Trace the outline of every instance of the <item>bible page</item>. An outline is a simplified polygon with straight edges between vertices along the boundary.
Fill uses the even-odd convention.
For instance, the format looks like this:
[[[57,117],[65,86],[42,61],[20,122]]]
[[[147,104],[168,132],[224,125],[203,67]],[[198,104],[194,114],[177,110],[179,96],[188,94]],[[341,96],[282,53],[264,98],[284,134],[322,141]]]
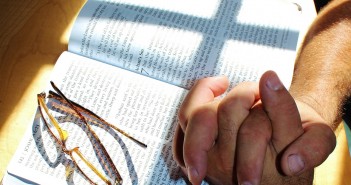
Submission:
[[[81,55],[169,83],[189,89],[196,80],[207,76],[224,75],[228,76],[233,86],[243,81],[257,81],[263,72],[270,70],[276,71],[286,86],[290,85],[296,53],[296,48],[301,26],[302,14],[299,5],[285,0],[210,0],[206,1],[198,0],[177,1],[167,0],[116,0],[112,1],[105,0],[99,1],[89,0],[81,11],[72,29],[69,45],[69,51]]]
[[[123,184],[186,184],[184,178],[181,178],[180,171],[172,156],[172,139],[177,122],[176,113],[187,90],[134,73],[91,60],[65,51],[59,58],[52,75],[52,80],[61,91],[71,100],[92,111],[110,123],[118,127],[137,139],[147,144],[146,148],[142,147],[118,132],[106,126],[102,126],[96,123],[90,125],[105,147],[115,165],[123,178]],[[8,173],[13,177],[19,177],[31,182],[42,184],[89,184],[87,180],[79,173],[70,157],[62,152],[59,146],[50,137],[48,130],[43,123],[41,116],[37,114],[31,127],[27,132],[8,168]],[[99,167],[100,163],[96,158],[95,151],[90,152],[94,143],[86,138],[86,134],[78,124],[79,120],[71,114],[53,106],[50,110],[59,122],[60,126],[68,132],[68,139],[75,146],[85,154],[87,159],[93,163],[95,167]]]

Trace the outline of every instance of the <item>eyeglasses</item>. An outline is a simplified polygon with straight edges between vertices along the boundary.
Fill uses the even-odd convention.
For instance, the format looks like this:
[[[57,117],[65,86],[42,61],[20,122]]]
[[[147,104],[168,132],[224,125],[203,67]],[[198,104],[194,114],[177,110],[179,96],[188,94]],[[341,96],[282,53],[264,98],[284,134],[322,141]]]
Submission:
[[[147,147],[148,146],[128,134],[114,125],[109,123],[88,109],[68,99],[56,86],[53,82],[50,82],[53,88],[57,93],[50,91],[47,98],[53,99],[52,106],[57,109],[73,116],[81,121],[78,125],[83,128],[86,128],[87,135],[92,142],[92,146],[103,170],[104,170],[107,177],[92,164],[82,153],[77,146],[71,149],[67,149],[66,142],[68,138],[68,133],[66,130],[62,129],[58,121],[50,112],[48,107],[45,102],[46,100],[46,93],[41,93],[37,95],[39,111],[42,119],[55,143],[59,145],[63,153],[68,154],[79,172],[92,184],[96,184],[92,178],[90,178],[88,174],[94,174],[106,184],[122,184],[123,181],[121,176],[104,146],[95,132],[88,123],[88,121],[94,124],[101,124],[113,129],[118,132],[119,132],[136,143],[143,147]]]

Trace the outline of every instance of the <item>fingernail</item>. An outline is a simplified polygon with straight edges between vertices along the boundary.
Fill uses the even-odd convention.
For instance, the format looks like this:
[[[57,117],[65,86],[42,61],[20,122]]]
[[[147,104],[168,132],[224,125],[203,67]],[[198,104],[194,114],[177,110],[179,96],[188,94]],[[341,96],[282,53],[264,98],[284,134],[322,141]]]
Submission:
[[[296,174],[300,172],[304,169],[304,163],[300,156],[295,154],[293,154],[288,157],[288,162],[289,168],[291,172],[291,173]]]
[[[270,89],[275,91],[279,90],[283,88],[283,84],[282,83],[278,77],[277,75],[270,75],[270,76],[267,80],[266,84],[269,89],[270,87]]]
[[[188,175],[190,182],[192,182],[193,184],[194,181],[198,176],[199,175],[197,171],[194,167],[189,167],[187,168],[188,174]]]

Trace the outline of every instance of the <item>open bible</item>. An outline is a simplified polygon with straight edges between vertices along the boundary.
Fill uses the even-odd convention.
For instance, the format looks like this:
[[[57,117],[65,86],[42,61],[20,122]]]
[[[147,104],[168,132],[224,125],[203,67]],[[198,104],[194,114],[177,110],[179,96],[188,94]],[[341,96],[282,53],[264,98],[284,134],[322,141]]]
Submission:
[[[226,75],[230,80],[230,89],[242,81],[258,81],[261,74],[268,70],[275,70],[287,88],[291,81],[300,31],[306,29],[303,25],[303,8],[300,4],[285,0],[212,0],[204,1],[198,0],[176,1],[167,0],[157,1],[135,0],[88,0],[78,16],[72,29],[67,51],[60,56],[56,63],[50,80],[72,101],[89,110],[148,146],[144,148],[108,126],[102,126],[92,121],[87,121],[107,151],[123,180],[123,184],[187,184],[186,179],[172,157],[172,139],[177,123],[177,112],[183,99],[196,80],[209,76]],[[92,177],[94,183],[105,184],[99,178],[93,179],[94,174],[82,174],[78,169],[73,159],[66,155],[52,137],[39,112],[39,108],[33,119],[28,122],[30,126],[7,169],[2,184],[89,184],[87,177]],[[109,170],[103,167],[99,154],[94,148],[95,143],[89,137],[80,124],[81,120],[72,112],[55,107],[53,103],[47,102],[50,111],[63,129],[69,133],[69,139],[73,147],[77,147],[84,152],[86,158],[103,173],[107,174]],[[47,94],[54,89],[48,83]]]

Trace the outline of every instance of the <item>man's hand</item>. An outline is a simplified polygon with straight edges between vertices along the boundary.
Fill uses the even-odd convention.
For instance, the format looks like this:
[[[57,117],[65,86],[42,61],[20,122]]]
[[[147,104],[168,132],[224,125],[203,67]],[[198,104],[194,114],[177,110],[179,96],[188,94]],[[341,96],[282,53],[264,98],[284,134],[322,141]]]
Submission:
[[[247,181],[253,184],[265,183],[272,184],[285,184],[289,181],[296,183],[300,181],[311,182],[312,177],[309,172],[316,166],[323,162],[335,146],[335,137],[329,127],[325,125],[319,115],[307,106],[301,103],[298,110],[294,100],[282,85],[274,72],[265,73],[260,82],[260,89],[256,83],[244,83],[237,86],[221,100],[214,98],[223,93],[227,87],[227,81],[222,78],[208,78],[198,82],[187,96],[179,113],[180,125],[175,136],[174,149],[176,160],[181,165],[193,184],[199,184],[205,177],[214,184],[232,184],[238,180],[240,184]],[[281,175],[304,175],[293,178]],[[263,104],[257,102],[261,97]]]
[[[258,83],[243,83],[239,85],[224,97],[221,101],[217,101],[216,97],[222,94],[228,88],[228,82],[226,78],[222,77],[215,78],[206,78],[201,80],[196,83],[187,96],[183,103],[179,113],[180,126],[175,134],[174,143],[174,155],[177,161],[188,176],[190,181],[194,184],[199,184],[206,176],[214,183],[231,184],[235,177],[233,172],[235,151],[236,139],[237,133],[241,124],[247,116],[252,106],[258,99]],[[235,110],[235,114],[233,114],[232,110]]]
[[[324,120],[312,109],[304,103],[297,101],[296,103],[292,97],[282,84],[274,72],[267,72],[261,78],[259,85],[262,104],[256,105],[251,111],[249,115],[242,125],[238,134],[236,166],[239,184],[246,182],[253,184],[291,184],[311,184],[312,180],[313,168],[321,164],[333,150],[336,142],[334,133]],[[262,131],[261,127],[266,128],[271,127],[271,133]],[[270,129],[263,129],[265,131]],[[263,176],[261,176],[263,170]]]

